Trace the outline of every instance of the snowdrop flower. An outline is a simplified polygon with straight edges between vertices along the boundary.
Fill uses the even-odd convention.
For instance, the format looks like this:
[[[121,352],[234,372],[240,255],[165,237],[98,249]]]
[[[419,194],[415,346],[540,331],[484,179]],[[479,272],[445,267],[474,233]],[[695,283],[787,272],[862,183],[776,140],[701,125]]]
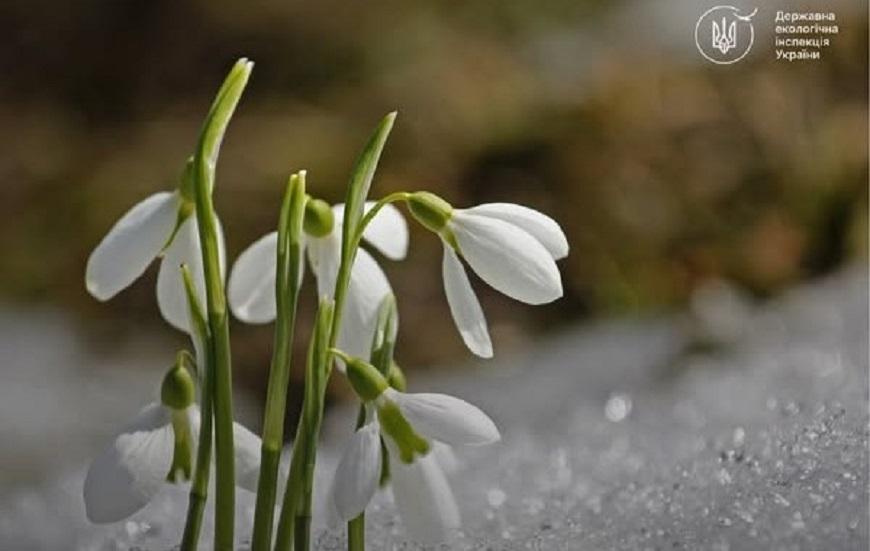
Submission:
[[[556,261],[567,256],[569,247],[566,237],[557,222],[542,213],[521,205],[506,203],[483,204],[467,209],[455,209],[441,198],[428,192],[411,193],[408,202],[412,214],[426,227],[440,236],[444,247],[442,270],[445,291],[453,318],[465,343],[474,354],[487,358],[493,355],[492,344],[483,312],[459,257],[463,257],[477,275],[496,290],[519,301],[534,305],[550,303],[563,295],[561,279]]]
[[[268,323],[276,317],[275,289],[277,232],[272,232],[258,240],[240,255],[231,272],[228,292],[230,307],[237,318],[249,323]],[[360,247],[353,265],[343,315],[342,328],[338,343],[339,347],[352,355],[367,356],[375,328],[377,312],[383,298],[391,292],[391,287],[382,269],[368,251]],[[315,274],[319,296],[332,296],[339,268],[341,252],[341,233],[344,205],[339,203],[330,208],[324,201],[310,198],[307,204],[304,224],[306,237],[304,244],[312,270]],[[408,230],[405,220],[395,207],[387,205],[373,218],[362,237],[388,258],[398,261],[406,256],[408,245]],[[374,202],[368,202],[365,207],[366,211],[373,206]]]
[[[109,300],[140,277],[155,258],[162,257],[157,283],[157,296],[160,312],[171,325],[183,331],[189,331],[186,296],[179,269],[182,262],[190,268],[201,302],[205,303],[205,287],[197,220],[194,211],[189,176],[186,172],[180,189],[153,194],[137,204],[121,217],[90,255],[86,270],[86,287],[90,294],[101,301]],[[219,240],[219,253],[222,266],[224,262],[224,242],[222,234]]]
[[[348,379],[361,399],[367,404],[368,420],[351,438],[336,470],[330,493],[331,513],[344,522],[362,514],[378,487],[385,462],[389,462],[390,481],[397,508],[411,538],[424,543],[435,543],[447,540],[460,525],[459,511],[443,469],[438,460],[434,445],[441,443],[453,445],[481,445],[499,441],[500,435],[493,421],[478,408],[460,399],[443,394],[423,393],[405,393],[389,387],[386,381],[373,366],[352,358],[346,358]],[[388,458],[383,455],[382,438],[389,453]]]
[[[160,401],[149,404],[133,419],[91,463],[86,476],[83,492],[86,516],[90,522],[100,524],[121,521],[145,507],[166,483],[178,483],[189,480],[194,469],[200,422],[199,408],[194,404],[195,386],[186,361],[177,361],[165,376],[162,384]],[[260,439],[242,425],[234,424],[236,485],[250,491],[256,491],[260,460]]]

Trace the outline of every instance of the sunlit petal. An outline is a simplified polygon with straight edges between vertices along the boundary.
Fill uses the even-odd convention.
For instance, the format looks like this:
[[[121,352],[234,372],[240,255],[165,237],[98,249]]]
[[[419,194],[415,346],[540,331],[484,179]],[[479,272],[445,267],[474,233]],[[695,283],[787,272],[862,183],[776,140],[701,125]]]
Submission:
[[[557,222],[548,216],[538,211],[521,205],[510,203],[488,203],[465,209],[466,213],[496,218],[515,225],[528,233],[542,244],[556,260],[566,257],[569,251],[569,246],[566,236]]]
[[[447,479],[431,453],[423,457],[419,457],[410,465],[397,460],[390,461],[391,486],[398,511],[410,538],[424,544],[435,544],[449,540],[461,526],[459,511]]]
[[[325,296],[332,297],[339,267],[341,252],[340,246],[341,242],[340,232],[334,231],[330,234],[321,238],[308,238],[307,243],[307,253],[311,267],[316,279],[318,292],[318,296]]]
[[[160,404],[152,403],[141,411],[129,426],[116,436],[112,442],[91,464],[84,483],[84,499],[87,518],[94,523],[109,523],[123,520],[145,506],[164,484],[171,465],[174,446],[174,436],[169,411]]]
[[[407,223],[400,211],[393,204],[386,204],[371,221],[363,234],[363,238],[387,257],[393,260],[400,260],[406,257],[409,240],[409,235]],[[340,236],[344,213],[344,203],[339,203],[332,206],[335,223],[334,235]],[[367,201],[364,206],[364,215],[377,203],[373,201]]]
[[[380,436],[377,422],[371,422],[356,431],[348,443],[336,470],[331,493],[334,509],[341,521],[346,522],[354,518],[364,511],[377,489],[381,472],[382,461]]]
[[[256,493],[260,468],[261,452],[261,439],[247,428],[238,423],[233,423],[236,486]],[[279,488],[283,485],[283,481],[279,480]]]
[[[393,204],[385,204],[368,225],[362,237],[387,257],[393,260],[400,260],[405,258],[408,249],[409,235],[407,224],[405,219],[399,210]],[[376,202],[370,201],[365,203],[365,212],[368,212]]]
[[[384,394],[397,404],[406,418],[416,430],[426,437],[453,445],[477,445],[491,443],[500,440],[499,431],[492,420],[480,409],[465,401],[449,395],[432,393],[404,393],[389,389]]]
[[[272,232],[256,241],[239,256],[233,267],[228,283],[228,299],[234,315],[241,320],[250,323],[266,323],[274,319],[276,315],[275,289],[276,273],[277,232]]]
[[[116,223],[92,253],[89,258],[86,270],[86,288],[98,300],[107,300],[128,286],[140,276],[161,251],[174,229],[180,200],[177,193],[169,192],[162,192],[150,196],[133,207]]]
[[[453,249],[445,243],[442,270],[445,291],[452,316],[464,342],[473,353],[481,357],[488,358],[492,357],[493,351],[485,317],[476,295],[471,286],[464,268]]]
[[[541,304],[550,302],[562,296],[562,286],[559,271],[552,256],[542,244],[528,233],[514,225],[492,217],[475,215],[462,211],[455,211],[449,224],[455,235],[462,255],[477,274],[492,287],[510,297],[529,304]]]
[[[158,305],[165,320],[175,327],[183,331],[190,332],[187,298],[179,266],[185,264],[189,267],[201,306],[206,309],[205,283],[197,221],[195,216],[190,216],[181,226],[171,244],[166,250],[158,273],[157,288]],[[217,227],[221,273],[225,272],[225,250],[222,227],[218,221]]]
[[[371,255],[363,249],[359,249],[352,270],[343,315],[341,331],[338,340],[339,348],[353,356],[368,358],[377,323],[377,312],[382,301],[392,290],[384,272]]]
[[[451,446],[439,441],[433,441],[432,446],[431,453],[444,472],[448,474],[456,472],[460,467],[460,460]]]

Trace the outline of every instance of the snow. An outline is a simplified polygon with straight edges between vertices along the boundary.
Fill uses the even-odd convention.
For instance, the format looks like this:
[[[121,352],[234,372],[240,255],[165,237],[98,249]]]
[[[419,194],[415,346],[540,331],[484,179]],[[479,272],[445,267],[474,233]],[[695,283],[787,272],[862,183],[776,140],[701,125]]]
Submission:
[[[411,382],[412,390],[445,391],[471,401],[492,415],[502,429],[503,441],[491,447],[457,450],[460,465],[450,477],[465,519],[463,529],[445,550],[664,549],[754,550],[761,549],[866,549],[868,545],[867,274],[863,269],[853,269],[792,291],[758,307],[724,283],[705,288],[686,315],[641,320],[608,322],[572,329],[522,352],[496,351],[498,360]],[[80,494],[85,458],[37,482],[4,492],[0,500],[0,549],[163,550],[176,546],[186,503],[185,490],[170,487],[142,512],[117,525],[90,527],[83,516]],[[367,514],[369,549],[418,549],[405,539],[388,491],[380,493]],[[318,486],[322,489],[352,424],[352,408],[329,413]],[[344,549],[343,533],[318,527],[316,540],[319,549]],[[252,495],[240,491],[239,529],[242,549],[253,502]]]

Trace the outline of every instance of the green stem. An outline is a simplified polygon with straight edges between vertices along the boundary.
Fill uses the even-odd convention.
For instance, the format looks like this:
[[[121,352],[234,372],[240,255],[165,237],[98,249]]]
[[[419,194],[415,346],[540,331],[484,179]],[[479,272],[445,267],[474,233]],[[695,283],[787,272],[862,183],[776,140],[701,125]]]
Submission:
[[[284,499],[275,547],[275,551],[289,551],[292,541],[296,542],[295,551],[308,551],[310,542],[310,517],[316,450],[323,409],[324,391],[332,369],[332,355],[329,350],[336,345],[352,267],[361,235],[365,227],[361,213],[379,158],[396,116],[394,112],[389,114],[382,120],[358,159],[349,185],[346,199],[340,264],[333,294],[334,300],[329,319],[328,344],[322,347],[323,354],[316,394],[308,395],[308,377],[306,377],[306,394],[303,404],[303,419],[299,426],[291,466],[290,479]],[[293,467],[301,461],[305,467]],[[313,419],[305,419],[306,414],[312,415]],[[301,477],[301,481],[293,480],[294,476]]]
[[[207,116],[194,157],[193,172],[196,210],[206,290],[207,317],[211,338],[208,354],[213,359],[216,474],[216,494],[214,550],[232,551],[234,547],[235,499],[235,486],[231,355],[229,333],[229,323],[220,258],[220,249],[216,215],[212,199],[217,157],[226,128],[245,87],[252,68],[251,62],[241,58],[234,66],[225,80]]]
[[[211,462],[213,429],[213,363],[207,351],[204,358],[197,358],[198,367],[201,371],[200,379],[201,391],[200,410],[201,420],[196,462],[191,486],[186,523],[179,551],[193,551],[197,549],[207,496]],[[196,294],[195,288],[188,266],[182,266],[181,270],[187,296],[191,322],[192,338],[199,339],[199,349],[206,351],[211,348],[208,327]]]
[[[295,443],[289,482],[285,497],[275,550],[280,551],[289,551],[291,541],[295,541],[295,551],[307,551],[310,540],[310,512],[316,450],[320,427],[320,419],[315,423],[301,423],[297,432],[297,442],[301,439],[305,446],[304,454],[297,459],[297,451],[302,454],[299,444]],[[350,248],[351,254],[343,254],[338,273],[334,292],[335,302],[329,334],[328,356],[324,368],[323,387],[331,374],[332,358],[340,329],[343,308],[349,286],[351,269],[360,237],[374,215],[363,217],[354,238],[354,247]],[[304,407],[320,412],[318,417],[322,417],[323,405],[323,391],[309,397],[307,391],[304,400]],[[375,213],[387,203],[403,199],[408,195],[404,192],[392,194],[378,202],[367,214]],[[298,461],[302,462],[307,468],[294,471],[293,467]],[[295,499],[290,492],[291,489],[300,493]],[[293,475],[302,477],[302,481],[295,481]],[[288,518],[296,519],[291,522]]]
[[[348,522],[347,528],[348,544],[348,551],[365,551],[365,512],[361,512],[360,515]]]
[[[355,241],[355,245],[358,245],[362,237],[363,232],[368,225],[374,218],[382,208],[388,204],[400,201],[407,201],[411,194],[407,192],[394,192],[378,200],[364,215],[360,222],[359,229],[354,237]]]
[[[291,356],[300,284],[299,276],[302,260],[302,235],[305,204],[305,172],[291,177],[286,190],[279,221],[276,280],[276,319],[273,354],[271,363],[263,425],[260,474],[258,484],[252,541],[252,551],[267,551],[271,545],[280,458],[284,437],[284,420],[291,362]]]
[[[310,543],[311,503],[313,491],[314,468],[316,463],[317,439],[322,419],[326,376],[330,359],[327,343],[334,313],[333,303],[325,297],[321,302],[315,325],[315,330],[309,348],[306,372],[303,408],[294,445],[288,482],[284,497],[276,538],[275,549],[279,551],[287,551],[292,548],[294,541],[296,551],[307,550]]]
[[[358,516],[350,520],[347,524],[348,551],[365,551],[365,509]],[[360,403],[360,408],[357,417],[356,426],[356,430],[359,430],[365,422],[366,416],[365,405]]]

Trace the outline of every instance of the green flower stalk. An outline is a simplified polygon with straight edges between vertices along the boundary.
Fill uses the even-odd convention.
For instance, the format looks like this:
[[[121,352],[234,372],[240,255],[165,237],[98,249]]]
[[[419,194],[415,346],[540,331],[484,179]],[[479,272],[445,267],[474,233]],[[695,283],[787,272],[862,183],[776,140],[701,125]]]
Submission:
[[[261,469],[259,478],[252,541],[252,551],[267,551],[271,545],[279,466],[284,437],[284,424],[287,390],[289,379],[292,346],[303,263],[302,246],[307,197],[305,193],[305,172],[301,171],[290,178],[285,194],[279,219],[277,246],[277,266],[275,292],[277,317],[275,328],[274,347],[268,384],[262,436]]]
[[[371,348],[370,359],[373,366],[384,376],[389,376],[393,363],[393,355],[398,329],[398,316],[395,298],[391,293],[382,300],[378,313],[378,321]],[[347,527],[348,551],[365,551],[365,511],[363,510],[359,515],[348,522]],[[365,405],[361,403],[355,430],[361,429],[365,423],[367,415]],[[381,475],[378,482],[384,484],[388,470],[388,465],[385,460],[381,466]]]
[[[276,537],[275,550],[290,550],[295,545],[295,550],[308,549],[310,540],[311,506],[316,458],[317,440],[323,413],[323,401],[329,369],[330,356],[328,342],[334,314],[334,304],[329,298],[323,298],[320,303],[309,348],[307,360],[303,408],[294,445],[289,476]]]
[[[187,296],[193,340],[199,357],[197,367],[201,388],[201,422],[195,469],[191,485],[187,517],[179,551],[195,551],[198,544],[204,510],[207,497],[212,451],[213,427],[213,385],[212,364],[206,351],[211,348],[211,340],[206,319],[197,297],[196,291],[190,271],[187,266],[182,265],[181,270]]]
[[[208,357],[213,366],[216,479],[215,533],[214,549],[224,551],[232,551],[234,547],[235,489],[231,358],[228,319],[219,247],[220,240],[212,198],[216,164],[223,136],[249,78],[253,63],[243,58],[234,65],[218,93],[204,123],[194,157],[193,172],[195,203],[206,288],[207,318],[211,337]]]
[[[326,357],[322,375],[322,384],[324,388],[331,372],[331,352],[338,339],[344,305],[348,292],[352,268],[365,227],[362,223],[366,207],[365,203],[380,157],[396,117],[394,112],[387,115],[378,126],[358,159],[349,184],[343,217],[340,263],[333,293],[334,303],[325,351]],[[292,541],[296,542],[295,551],[308,551],[310,539],[310,516],[316,444],[319,438],[320,422],[305,422],[306,411],[313,417],[323,410],[323,392],[308,392],[310,383],[306,380],[306,392],[303,404],[303,417],[297,431],[288,484],[280,516],[275,551],[289,551]],[[305,453],[296,451],[301,448],[309,450]]]

